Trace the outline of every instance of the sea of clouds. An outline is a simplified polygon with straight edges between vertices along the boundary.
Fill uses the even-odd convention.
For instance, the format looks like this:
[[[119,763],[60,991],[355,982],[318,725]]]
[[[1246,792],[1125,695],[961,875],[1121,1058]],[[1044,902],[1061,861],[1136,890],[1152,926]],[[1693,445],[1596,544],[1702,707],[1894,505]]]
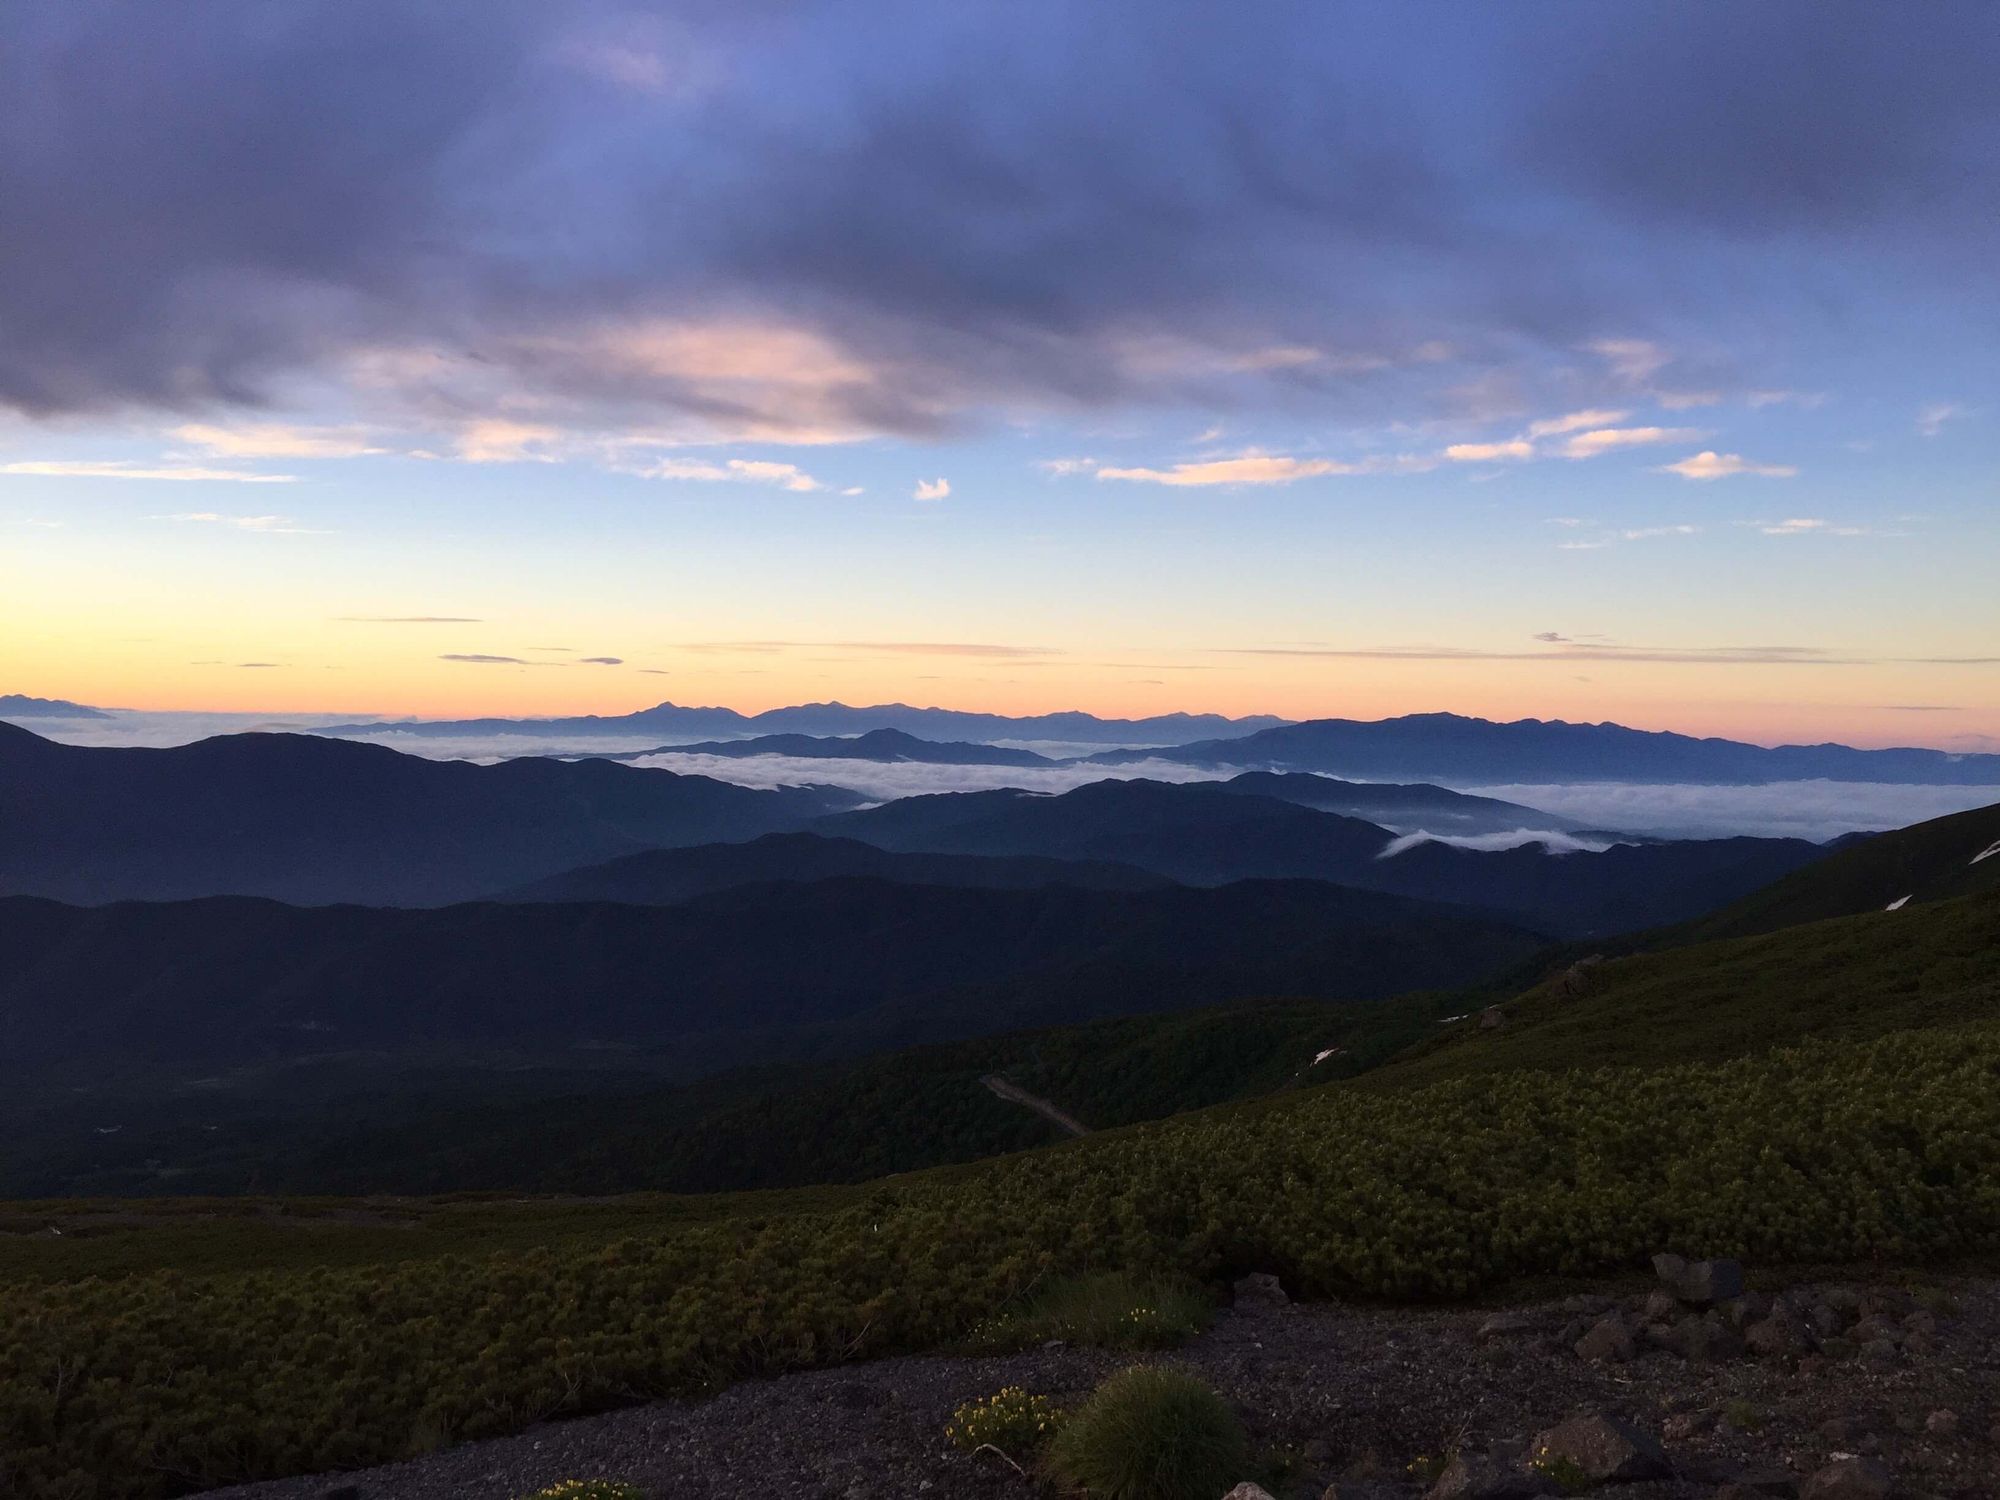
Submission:
[[[1823,840],[1845,833],[1893,828],[2000,801],[2000,786],[1920,786],[1819,780],[1742,786],[1617,783],[1465,785],[1458,789],[1502,799],[1582,822],[1591,829],[1663,837],[1787,836]],[[1153,759],[1120,766],[1084,764],[1026,768],[938,765],[763,756],[659,755],[631,762],[758,787],[812,783],[839,785],[879,802],[919,794],[1015,788],[1055,795],[1095,780],[1142,777],[1174,783],[1218,779],[1236,774],[1235,768],[1201,769]],[[175,746],[220,733],[304,731],[365,719],[362,714],[274,715],[118,711],[109,719],[37,718],[13,721],[49,738],[75,744],[114,746]],[[674,742],[660,736],[498,734],[478,737],[447,737],[390,731],[356,738],[425,757],[486,762],[533,755],[630,754]],[[1565,838],[1545,830],[1524,828],[1504,834],[1442,837],[1465,847],[1500,848],[1541,840],[1559,851],[1603,845],[1601,840]],[[1052,757],[1092,753],[1106,746],[1039,741],[1006,742]],[[1421,833],[1420,827],[1394,827],[1399,836]]]

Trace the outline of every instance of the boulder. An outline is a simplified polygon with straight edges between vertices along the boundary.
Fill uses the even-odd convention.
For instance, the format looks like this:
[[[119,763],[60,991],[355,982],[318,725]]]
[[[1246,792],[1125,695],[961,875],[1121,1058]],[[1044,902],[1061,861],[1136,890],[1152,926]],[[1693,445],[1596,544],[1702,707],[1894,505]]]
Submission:
[[[1741,1358],[1746,1348],[1744,1338],[1725,1322],[1712,1314],[1703,1318],[1684,1319],[1680,1329],[1687,1358],[1706,1362],[1724,1362]]]
[[[1615,1317],[1605,1317],[1576,1341],[1573,1352],[1586,1361],[1621,1363],[1631,1360],[1635,1352],[1633,1338],[1623,1322]]]
[[[1935,1437],[1950,1438],[1957,1436],[1960,1426],[1960,1421],[1956,1413],[1948,1409],[1939,1409],[1929,1414],[1924,1425],[1926,1432]]]
[[[1592,1483],[1631,1482],[1662,1476],[1671,1472],[1663,1449],[1653,1437],[1615,1418],[1598,1414],[1571,1419],[1538,1435],[1530,1449],[1535,1459],[1552,1458],[1569,1460]]]
[[[1507,1024],[1507,1016],[1499,1007],[1495,1006],[1482,1010],[1478,1024],[1481,1030],[1491,1030],[1500,1028]]]
[[[1245,1481],[1237,1485],[1223,1496],[1221,1500],[1275,1500],[1268,1491],[1254,1482]]]
[[[1534,1471],[1507,1467],[1486,1456],[1459,1454],[1450,1461],[1426,1495],[1426,1500],[1533,1500],[1537,1497],[1556,1492],[1553,1481]]]
[[[1792,1357],[1807,1352],[1808,1346],[1800,1331],[1782,1314],[1775,1314],[1750,1325],[1744,1333],[1745,1344],[1750,1353],[1761,1358],[1777,1358]]]
[[[1895,1492],[1894,1478],[1886,1466],[1876,1460],[1867,1458],[1849,1458],[1834,1461],[1810,1475],[1801,1489],[1801,1500],[1888,1500]]]
[[[1671,1253],[1653,1256],[1654,1269],[1669,1292],[1683,1302],[1705,1307],[1743,1295],[1743,1270],[1740,1262],[1728,1259],[1692,1261]]]
[[[1278,1308],[1288,1306],[1290,1301],[1277,1277],[1268,1273],[1251,1273],[1237,1280],[1233,1285],[1234,1305],[1240,1308],[1251,1307]]]

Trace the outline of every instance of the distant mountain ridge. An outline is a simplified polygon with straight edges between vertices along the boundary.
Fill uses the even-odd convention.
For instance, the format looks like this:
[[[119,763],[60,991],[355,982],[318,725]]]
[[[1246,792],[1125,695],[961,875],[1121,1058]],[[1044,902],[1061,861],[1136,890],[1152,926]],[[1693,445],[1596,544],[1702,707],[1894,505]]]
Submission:
[[[1730,740],[1633,729],[1607,722],[1590,724],[1525,719],[1506,723],[1437,712],[1372,721],[1325,718],[1278,726],[1236,738],[1199,741],[1166,750],[1104,752],[1089,758],[1099,764],[1120,764],[1152,759],[1193,766],[1319,772],[1371,781],[1418,777],[1467,784],[1565,783],[1603,781],[1730,785],[1818,779],[1918,785],[2000,785],[2000,754],[1960,753],[1918,748],[1866,750],[1835,744],[1768,748]]]
[[[859,707],[833,702],[789,706],[748,715],[722,707],[687,707],[665,702],[630,714],[537,719],[495,718],[449,721],[385,721],[324,726],[311,732],[331,736],[406,733],[438,738],[498,735],[744,735],[784,732],[812,735],[854,735],[887,728],[935,740],[1021,739],[1113,744],[1146,742],[1175,745],[1203,736],[1219,739],[1280,726],[1290,721],[1266,714],[1233,719],[1223,715],[1174,713],[1138,719],[1106,719],[1077,710],[1020,717],[893,704]]]
[[[749,788],[704,777],[596,760],[517,759],[490,766],[430,760],[380,747],[296,734],[231,734],[172,748],[105,748],[62,745],[14,725],[0,724],[0,894],[36,895],[83,903],[239,894],[297,901],[436,906],[642,849],[738,840],[793,829],[865,799],[830,787]]]
[[[629,752],[608,758],[631,760],[644,755],[707,755],[736,758],[770,755],[795,758],[859,760],[882,763],[909,763],[1037,768],[1053,767],[1064,762],[1026,750],[974,742],[926,740],[897,729],[883,728],[852,736],[816,736],[800,734],[774,734],[741,739],[665,745],[643,752]]]
[[[77,718],[93,720],[110,720],[113,716],[98,709],[65,700],[40,698],[17,694],[0,694],[0,720],[39,718]]]
[[[1132,865],[1193,885],[1215,885],[1250,879],[1320,880],[1482,910],[1561,937],[1596,936],[1690,920],[1825,856],[1826,850],[1805,840],[1752,838],[1619,844],[1601,851],[1555,852],[1540,842],[1489,852],[1429,840],[1403,848],[1386,827],[1269,795],[1234,782],[1168,783],[1131,779],[1098,781],[1055,796],[1008,789],[911,797],[819,820],[812,831],[899,851],[1100,860]]]

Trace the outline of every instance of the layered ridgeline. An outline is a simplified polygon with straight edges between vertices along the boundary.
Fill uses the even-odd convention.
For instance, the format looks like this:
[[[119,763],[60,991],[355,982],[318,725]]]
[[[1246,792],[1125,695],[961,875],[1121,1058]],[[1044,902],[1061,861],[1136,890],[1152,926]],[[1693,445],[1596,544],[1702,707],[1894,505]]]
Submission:
[[[649,756],[712,756],[739,759],[770,755],[798,759],[854,760],[885,764],[924,764],[1026,768],[1049,768],[1064,762],[1021,748],[965,741],[939,741],[920,738],[897,729],[880,729],[849,737],[790,734],[759,735],[736,740],[715,740],[660,746],[650,750],[617,754],[611,758],[629,760]]]
[[[1722,739],[1637,730],[1611,723],[1586,724],[1528,719],[1504,723],[1440,712],[1372,721],[1321,719],[1274,727],[1251,734],[1189,743],[1169,749],[1107,751],[1091,758],[1106,765],[1157,759],[1185,765],[1315,772],[1373,780],[1418,777],[1472,785],[1601,781],[1695,784],[1753,784],[1805,780],[1941,785],[2000,785],[2000,756],[1911,748],[1864,750],[1836,744],[1766,747]]]
[[[746,788],[713,779],[597,761],[513,760],[490,766],[424,759],[377,747],[293,734],[233,734],[167,750],[64,746],[0,722],[0,892],[82,902],[240,894],[303,902],[427,905],[462,900],[640,849],[743,839],[794,828],[863,800],[835,787]]]
[[[1253,777],[1226,782],[1164,783],[1137,779],[1095,782],[1057,796],[1009,790],[917,796],[821,820],[814,830],[900,852],[1096,860],[1131,865],[1195,885],[1254,878],[1310,879],[1476,907],[1560,937],[1603,935],[1688,920],[1824,856],[1822,847],[1804,840],[1746,838],[1580,846],[1572,839],[1532,841],[1504,850],[1466,848],[1435,840],[1400,839],[1380,825],[1285,799],[1315,793],[1313,777]],[[1327,794],[1345,796],[1337,782]]]
[[[187,1079],[233,1067],[338,1053],[548,1062],[620,1052],[650,1055],[653,1067],[690,1075],[749,1060],[848,1054],[1033,1025],[1280,995],[1354,999],[1471,983],[1536,951],[1543,940],[1518,926],[1450,907],[1312,882],[1244,882],[1213,890],[974,889],[845,879],[729,888],[671,907],[578,903],[472,904],[435,909],[306,908],[240,898],[79,908],[17,897],[0,903],[0,1067],[97,1080],[136,1068],[178,1068]]]
[[[475,1438],[649,1394],[706,1391],[731,1378],[953,1344],[1049,1276],[1095,1268],[1221,1283],[1249,1271],[1274,1272],[1299,1296],[1459,1297],[1510,1279],[1636,1269],[1652,1251],[1739,1255],[1766,1267],[1853,1262],[1896,1268],[2000,1245],[2000,1029],[1993,1020],[1994,893],[1768,936],[1678,950],[1674,976],[1608,962],[1593,994],[1554,990],[1516,1005],[1500,1026],[1458,1021],[1466,1039],[1346,1083],[1306,1088],[951,1171],[806,1194],[560,1204],[403,1205],[401,1228],[382,1224],[383,1206],[313,1202],[317,1233],[290,1227],[266,1205],[233,1219],[193,1203],[124,1210],[77,1239],[22,1235],[0,1245],[0,1450],[15,1488],[147,1500],[187,1487],[371,1462],[408,1453],[420,1434]],[[1697,983],[1706,997],[1691,1018],[1714,1052],[1692,1063],[1674,1027],[1637,1027],[1630,1066],[1558,1070],[1545,1045],[1568,1010],[1610,1033],[1640,988]],[[1882,1004],[1880,983],[1908,961],[1912,942],[1964,949],[1959,970],[1925,969],[1898,986],[1915,1003]],[[40,1205],[15,1216],[34,1229],[65,1209]],[[48,1400],[52,1367],[76,1395]]]
[[[1012,740],[1110,744],[1181,744],[1198,739],[1256,732],[1288,722],[1269,714],[1234,718],[1213,714],[1174,713],[1137,719],[1106,719],[1080,711],[1017,716],[902,705],[851,706],[835,702],[787,706],[749,715],[721,707],[688,707],[667,702],[629,714],[530,719],[412,720],[367,722],[322,727],[314,733],[338,736],[397,734],[436,738],[531,736],[541,738],[661,736],[735,737],[781,733],[818,736],[853,736],[887,728],[933,740]]]

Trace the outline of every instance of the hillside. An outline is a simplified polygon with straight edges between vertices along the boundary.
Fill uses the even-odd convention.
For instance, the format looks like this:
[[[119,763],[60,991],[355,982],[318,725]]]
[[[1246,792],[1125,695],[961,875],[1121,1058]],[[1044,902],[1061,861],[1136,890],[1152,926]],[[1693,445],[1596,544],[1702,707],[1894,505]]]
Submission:
[[[669,905],[738,886],[786,881],[807,882],[834,878],[870,878],[894,883],[988,889],[1035,889],[1054,885],[1099,890],[1147,890],[1172,884],[1167,878],[1128,865],[1037,857],[896,853],[854,840],[798,833],[768,835],[750,842],[649,851],[568,872],[496,894],[492,899],[519,902],[576,901]]]
[[[1396,849],[1391,832],[1376,824],[1265,795],[1235,783],[1167,783],[1134,779],[1096,782],[1056,796],[1010,790],[918,796],[829,818],[814,825],[816,831],[896,850],[1103,860],[1132,865],[1193,885],[1259,878],[1309,878],[1485,910],[1560,937],[1604,935],[1691,919],[1822,857],[1821,847],[1798,839],[1730,839],[1618,845],[1599,851],[1555,852],[1541,842],[1493,852],[1428,841]]]
[[[1587,724],[1526,719],[1505,723],[1435,712],[1373,721],[1322,719],[1281,726],[1236,738],[1193,742],[1168,750],[1103,752],[1091,758],[1110,765],[1157,758],[1190,765],[1325,773],[1371,781],[1418,777],[1470,785],[1607,781],[1729,785],[1817,779],[1935,785],[2000,785],[2000,754],[1970,754],[1913,748],[1865,750],[1834,744],[1769,748],[1735,741],[1632,729],[1612,723]]]
[[[1901,1030],[2000,1020],[2000,890],[1900,910],[1834,918],[1764,934],[1635,954],[1560,973],[1505,1006],[1506,1024],[1484,1029],[1469,1019],[1409,1057],[1398,1059],[1369,1080],[1372,1084],[1410,1086],[1479,1073],[1716,1061],[1810,1040],[1862,1040]]]
[[[0,901],[0,1054],[14,1070],[62,1065],[71,1074],[142,1065],[200,1070],[333,1053],[561,1054],[567,1049],[662,1049],[653,1066],[686,1076],[749,1060],[857,1053],[925,1041],[1270,995],[1355,999],[1463,985],[1524,958],[1542,939],[1517,927],[1439,906],[1315,883],[1244,883],[1207,891],[977,890],[854,879],[736,888],[673,907],[557,903],[464,905],[428,910],[304,908],[245,898],[81,908],[25,899]]]
[[[1264,796],[1379,824],[1399,833],[1421,830],[1441,835],[1473,836],[1530,830],[1568,832],[1584,830],[1578,821],[1521,804],[1454,791],[1436,785],[1352,782],[1317,773],[1249,771],[1220,783],[1225,789],[1247,795]]]
[[[1671,935],[1677,940],[1690,941],[1754,934],[1831,917],[1881,911],[2000,889],[2000,804],[1927,821],[1851,843],[1825,858]]]
[[[306,735],[239,733],[170,749],[92,748],[56,744],[15,726],[0,724],[0,893],[87,903],[246,894],[302,903],[442,905],[645,848],[740,840],[791,829],[862,799],[831,787],[746,788],[713,779],[595,761],[514,760],[491,766],[439,761]]]

